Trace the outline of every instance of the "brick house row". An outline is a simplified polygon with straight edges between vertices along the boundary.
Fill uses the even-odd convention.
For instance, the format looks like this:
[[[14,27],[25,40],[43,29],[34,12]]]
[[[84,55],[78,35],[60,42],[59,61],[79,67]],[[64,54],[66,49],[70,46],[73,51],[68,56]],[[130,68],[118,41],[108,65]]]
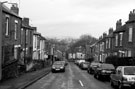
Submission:
[[[44,56],[46,52],[45,48],[46,44],[46,39],[41,34],[37,32],[37,28],[32,26],[30,26],[29,22],[29,18],[23,18],[19,16],[19,10],[18,6],[13,4],[11,8],[10,9],[4,5],[4,4],[0,2],[0,81],[2,77],[15,76],[18,74],[18,66],[24,66],[27,72],[28,71],[32,68],[33,64],[34,65],[33,61],[36,60],[45,60],[45,58]]]
[[[111,56],[111,55],[114,56],[114,55],[120,57],[135,57],[135,38],[134,40],[135,36],[135,10],[134,10],[129,13],[129,18],[127,22],[125,22],[122,26],[122,22],[121,19],[116,22],[116,27],[114,31],[113,28],[110,28],[108,32],[108,35],[107,33],[103,33],[103,34],[96,43],[90,46],[91,53],[92,57],[94,57],[96,61],[106,62],[105,61],[106,57]]]

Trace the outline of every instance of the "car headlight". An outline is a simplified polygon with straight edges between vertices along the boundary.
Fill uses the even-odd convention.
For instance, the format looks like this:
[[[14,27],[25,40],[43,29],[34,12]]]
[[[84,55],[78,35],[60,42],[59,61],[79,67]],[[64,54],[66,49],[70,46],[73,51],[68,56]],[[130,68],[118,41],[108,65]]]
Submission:
[[[65,67],[60,67],[62,69]]]
[[[101,71],[104,73],[107,71],[103,70]]]
[[[52,68],[55,69],[54,65]]]

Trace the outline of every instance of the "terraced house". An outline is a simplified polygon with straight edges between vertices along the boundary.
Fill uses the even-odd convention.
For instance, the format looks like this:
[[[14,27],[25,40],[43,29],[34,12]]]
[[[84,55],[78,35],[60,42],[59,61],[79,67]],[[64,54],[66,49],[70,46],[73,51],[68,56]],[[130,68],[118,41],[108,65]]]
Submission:
[[[103,36],[100,37],[98,42],[97,42],[93,45],[91,46],[94,47],[95,51],[94,50],[92,54],[94,54],[93,56],[95,59],[96,60],[103,62],[105,62],[106,57],[111,56],[109,55],[114,55],[120,57],[135,57],[135,38],[134,40],[135,36],[135,10],[134,10],[129,13],[129,18],[127,22],[125,22],[122,26],[122,21],[121,19],[116,22],[116,28],[113,32],[113,28],[110,28],[108,34],[104,33],[103,32]]]
[[[9,8],[3,4],[8,2],[0,2],[0,80],[5,78],[12,77],[17,77],[19,73],[31,70],[31,69],[34,65],[34,59],[41,60],[39,59],[44,60],[45,53],[46,51],[45,45],[45,41],[46,39],[41,35],[42,34],[37,32],[37,28],[29,25],[29,18],[21,18],[19,15],[19,9],[17,5],[13,3],[12,7],[10,8]],[[41,64],[43,64],[42,62]]]
[[[6,6],[1,3],[0,4],[0,52],[1,50],[0,55],[0,76],[4,78],[7,77],[12,76],[12,77],[17,75],[18,73],[17,65],[18,61],[20,58],[20,50],[21,46],[20,41],[21,37],[20,32],[21,34],[21,24],[22,18],[18,15],[19,11],[18,7],[16,5],[12,5],[12,7],[10,9],[6,7]]]

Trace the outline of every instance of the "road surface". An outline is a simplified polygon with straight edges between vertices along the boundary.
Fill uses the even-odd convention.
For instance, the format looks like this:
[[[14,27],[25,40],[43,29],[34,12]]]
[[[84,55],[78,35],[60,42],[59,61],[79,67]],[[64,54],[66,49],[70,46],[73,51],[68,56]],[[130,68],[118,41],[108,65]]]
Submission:
[[[69,63],[67,67],[66,65],[66,70],[63,74],[62,72],[60,73],[61,72],[57,73],[51,73],[39,80],[30,86],[25,89],[114,89],[110,86],[109,82],[105,81],[100,81],[94,78],[93,75],[88,74],[86,70],[82,70],[77,66],[73,63]]]

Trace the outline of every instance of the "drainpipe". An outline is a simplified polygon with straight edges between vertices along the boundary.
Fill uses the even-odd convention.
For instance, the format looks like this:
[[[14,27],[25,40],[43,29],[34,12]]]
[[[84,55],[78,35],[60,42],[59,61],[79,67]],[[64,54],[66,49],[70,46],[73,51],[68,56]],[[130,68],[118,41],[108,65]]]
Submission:
[[[0,81],[2,77],[2,3],[0,1]]]
[[[2,78],[2,34],[3,36],[2,31],[2,4],[7,3],[7,1],[3,2],[0,2],[0,81]]]
[[[25,70],[25,72],[27,68],[25,67],[27,67],[26,64],[27,64],[26,59],[27,61],[26,56],[26,28],[24,28],[25,35],[23,36],[25,37],[24,41],[25,39],[24,44],[24,60]]]

